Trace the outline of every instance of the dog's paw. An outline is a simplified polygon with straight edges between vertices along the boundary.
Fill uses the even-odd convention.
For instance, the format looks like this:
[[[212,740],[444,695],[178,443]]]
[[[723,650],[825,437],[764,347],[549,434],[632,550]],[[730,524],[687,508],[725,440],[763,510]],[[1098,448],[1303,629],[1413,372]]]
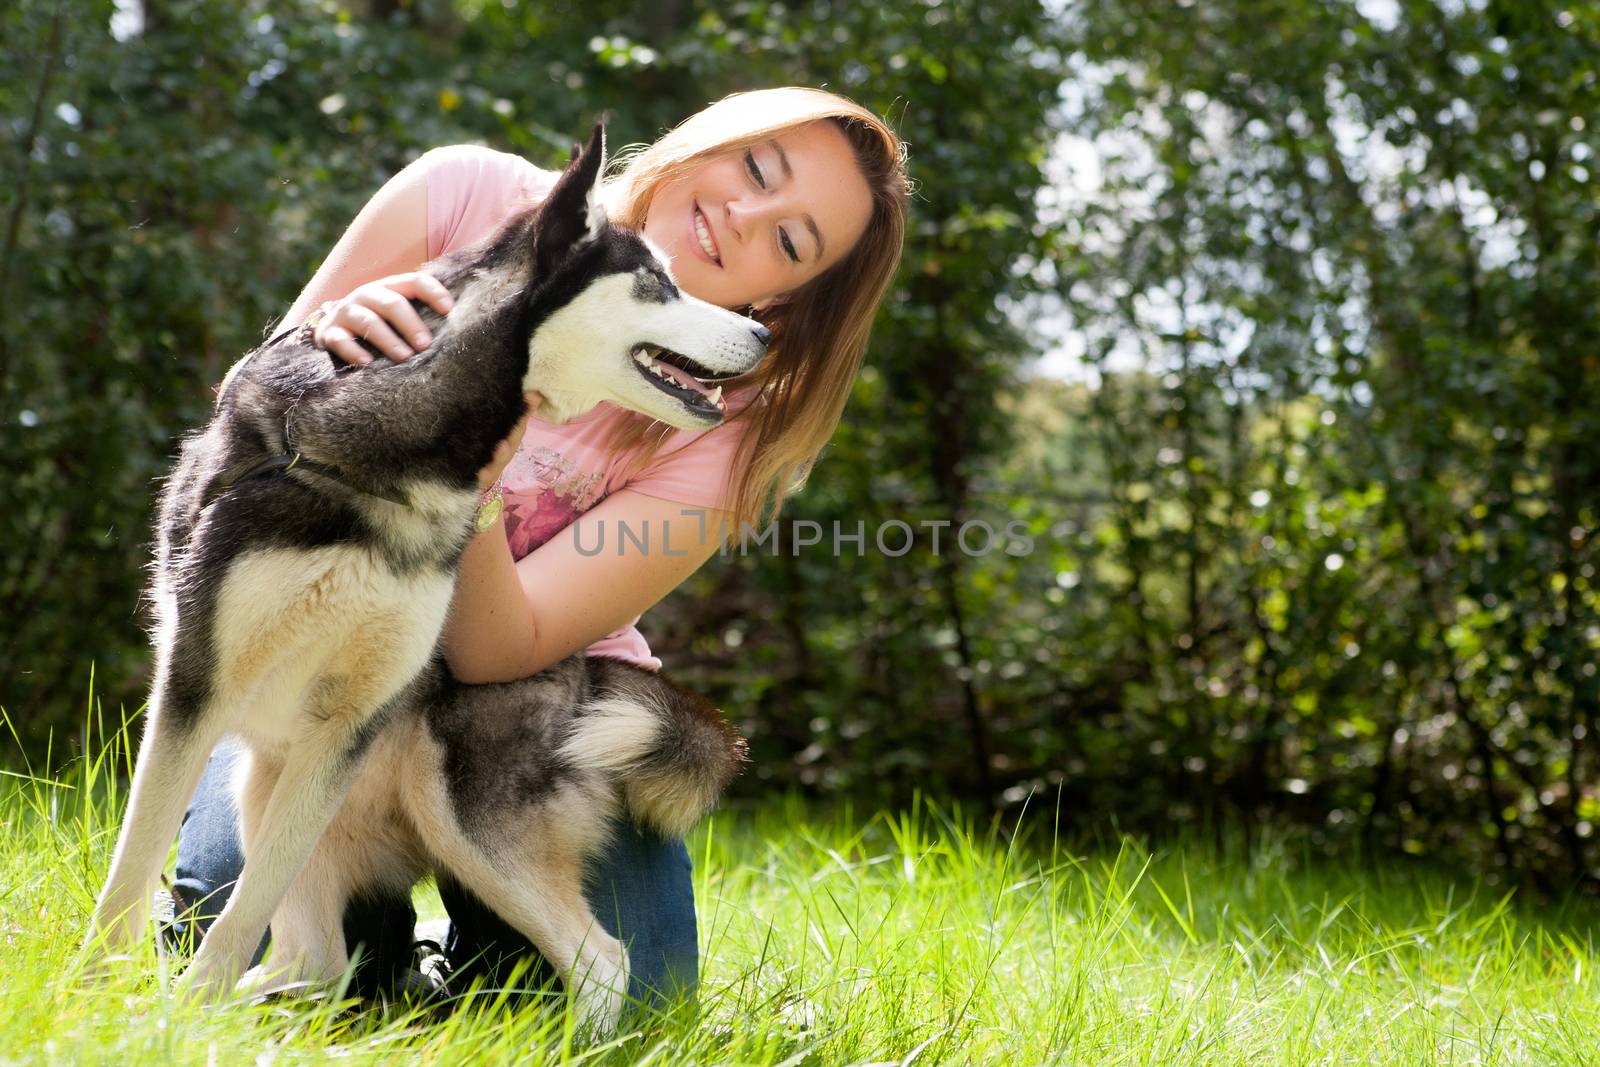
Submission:
[[[574,1010],[580,1029],[598,1038],[607,1038],[613,1036],[617,1029],[626,1000],[625,992],[587,982],[577,993],[574,1004]]]
[[[150,900],[123,893],[114,893],[108,890],[97,905],[81,949],[87,955],[110,956],[125,955],[135,950],[150,930]]]
[[[132,966],[128,954],[109,954],[95,935],[91,934],[72,963],[72,973],[77,979],[87,983],[100,983],[112,981],[128,967]]]
[[[615,945],[615,955],[602,952],[589,961],[584,974],[575,976],[572,985],[573,1009],[580,1025],[584,1030],[598,1037],[608,1037],[615,1034],[627,1001],[629,974],[627,955],[620,945]]]
[[[144,916],[134,917],[127,912],[109,917],[98,911],[86,933],[74,961],[75,970],[80,977],[92,981],[110,978],[136,957],[142,947],[142,938],[152,936],[153,930]]]
[[[174,985],[174,992],[181,999],[198,1002],[218,1002],[227,997],[234,987],[238,970],[221,952],[207,952],[207,942],[203,941],[201,948],[189,965],[178,977]]]
[[[263,962],[251,968],[238,980],[233,989],[235,996],[255,1004],[302,995],[310,985],[300,975],[293,973],[293,969],[274,968]]]

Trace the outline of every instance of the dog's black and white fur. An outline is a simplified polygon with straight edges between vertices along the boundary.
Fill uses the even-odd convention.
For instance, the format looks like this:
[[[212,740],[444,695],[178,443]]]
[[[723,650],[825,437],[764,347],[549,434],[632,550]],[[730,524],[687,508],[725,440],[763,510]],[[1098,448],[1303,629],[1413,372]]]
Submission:
[[[498,685],[460,685],[437,667],[423,673],[395,720],[378,735],[353,786],[272,920],[272,957],[247,979],[262,988],[338,979],[350,961],[341,919],[350,901],[410,900],[413,886],[429,872],[463,885],[576,981],[580,1017],[604,1030],[615,1023],[627,988],[629,969],[625,948],[596,923],[583,894],[583,863],[603,846],[616,817],[628,816],[673,836],[683,834],[708,810],[742,763],[744,743],[709,703],[654,673],[619,660],[578,654],[526,680]]]
[[[706,428],[722,419],[721,392],[696,380],[747,372],[764,353],[768,334],[755,322],[679,293],[661,256],[641,238],[608,225],[597,196],[605,153],[599,126],[542,205],[515,216],[487,241],[429,266],[456,298],[447,318],[419,307],[436,340],[414,359],[349,371],[297,333],[256,350],[229,373],[209,426],[187,440],[160,503],[152,591],[156,669],[127,813],[93,920],[92,944],[116,949],[144,935],[151,896],[185,806],[218,739],[234,733],[250,753],[238,793],[247,862],[229,901],[181,979],[189,990],[218,992],[231,988],[373,749],[389,781],[358,791],[364,805],[385,805],[412,836],[387,833],[362,851],[361,867],[392,888],[419,865],[444,867],[491,903],[569,975],[597,974],[604,989],[585,1008],[590,1019],[613,1020],[627,962],[570,892],[569,869],[594,848],[618,794],[639,816],[678,830],[707,808],[738,762],[735,740],[670,684],[621,665],[572,662],[515,686],[460,688],[430,665],[478,497],[476,477],[525,411],[525,391],[543,394],[542,418],[560,422],[608,400],[679,427]],[[343,958],[328,944],[339,915],[301,905],[279,939],[311,974]],[[341,859],[306,870],[293,899],[326,901]],[[530,898],[495,891],[503,879],[538,883]],[[539,807],[560,800],[561,815]]]

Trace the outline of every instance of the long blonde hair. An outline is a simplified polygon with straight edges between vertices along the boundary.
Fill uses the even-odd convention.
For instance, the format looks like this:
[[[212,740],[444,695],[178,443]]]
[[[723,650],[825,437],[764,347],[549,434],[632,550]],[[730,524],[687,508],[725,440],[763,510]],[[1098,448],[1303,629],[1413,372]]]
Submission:
[[[711,104],[627,159],[613,180],[612,218],[624,226],[641,229],[656,189],[711,159],[745,149],[812,122],[831,121],[843,131],[872,196],[872,212],[866,231],[846,257],[784,299],[752,314],[773,333],[767,356],[755,370],[729,384],[730,389],[753,389],[754,400],[729,420],[745,423],[726,498],[735,523],[757,523],[778,511],[786,494],[799,486],[837,426],[865,353],[874,315],[896,272],[905,234],[908,191],[903,144],[883,120],[851,100],[816,89],[790,87],[737,93]],[[609,444],[617,450],[639,447],[639,466],[648,461],[672,431],[665,425],[636,414],[623,423]]]

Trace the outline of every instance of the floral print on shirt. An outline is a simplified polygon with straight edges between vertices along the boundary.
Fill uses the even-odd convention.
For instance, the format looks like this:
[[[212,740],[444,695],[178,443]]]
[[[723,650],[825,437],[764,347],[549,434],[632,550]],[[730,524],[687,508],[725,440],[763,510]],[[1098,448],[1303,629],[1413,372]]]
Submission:
[[[603,497],[604,472],[582,470],[563,454],[547,447],[535,447],[517,453],[505,471],[505,524],[512,557],[519,560],[544,544]]]

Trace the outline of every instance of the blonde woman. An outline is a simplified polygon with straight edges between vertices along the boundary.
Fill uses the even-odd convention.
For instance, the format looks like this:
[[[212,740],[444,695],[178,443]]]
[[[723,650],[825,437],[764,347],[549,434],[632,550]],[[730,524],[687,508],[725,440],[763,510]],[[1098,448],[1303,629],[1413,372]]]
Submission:
[[[813,89],[782,88],[734,95],[709,106],[630,159],[606,186],[611,218],[642,231],[671,257],[676,281],[689,294],[757,316],[774,335],[767,356],[755,371],[727,385],[729,419],[710,431],[676,431],[606,404],[559,427],[530,418],[508,439],[479,480],[504,499],[499,516],[473,540],[465,554],[443,646],[453,674],[469,683],[526,678],[578,650],[660,667],[635,625],[641,614],[703,564],[718,548],[718,528],[756,521],[774,509],[830,438],[864,354],[874,312],[893,278],[905,230],[906,183],[901,144],[883,121],[847,99]],[[414,297],[447,314],[450,296],[420,265],[491,233],[509,213],[546,195],[556,176],[518,157],[475,146],[431,150],[391,179],[358,214],[284,319],[299,323],[321,308],[315,342],[349,363],[408,358],[431,340],[409,301]],[[647,998],[693,989],[697,970],[697,940],[689,857],[683,843],[625,824],[590,878],[590,902],[603,926],[629,945],[632,997]],[[228,785],[232,749],[217,749],[180,832],[175,897],[197,932],[220,910],[242,865]],[[503,965],[533,951],[526,941],[457,885],[439,886],[453,922],[444,947],[454,974],[504,975]],[[345,916],[347,939],[365,944],[363,986],[411,977],[413,911],[409,901],[370,901]],[[620,550],[616,532],[652,530],[651,550]]]

